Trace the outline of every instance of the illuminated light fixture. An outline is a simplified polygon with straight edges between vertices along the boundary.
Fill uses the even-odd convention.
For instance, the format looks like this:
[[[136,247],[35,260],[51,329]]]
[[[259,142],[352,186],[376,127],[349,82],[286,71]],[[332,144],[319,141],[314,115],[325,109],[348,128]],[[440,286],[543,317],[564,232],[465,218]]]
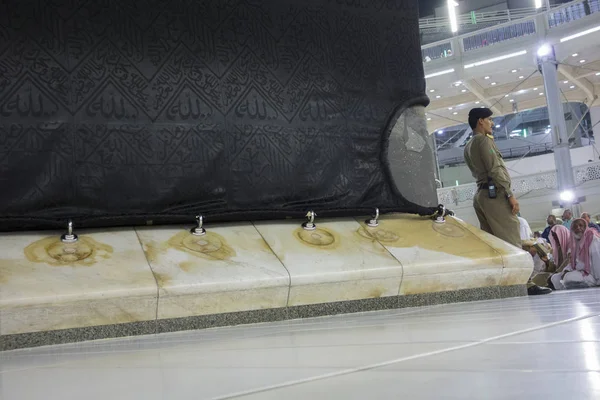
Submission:
[[[596,27],[586,30],[580,32],[572,35],[561,38],[560,41],[561,43],[569,41],[573,39],[599,31],[600,31],[600,26],[596,26]]]
[[[569,202],[573,201],[575,199],[575,195],[572,191],[568,190],[566,190],[560,193],[560,198],[562,201]]]
[[[462,85],[462,81],[458,81],[454,83],[455,88],[456,87],[460,87],[458,86]]]
[[[498,83],[495,82],[492,82],[491,85],[494,86]]]
[[[428,92],[433,93],[436,91],[433,89],[432,89]]]
[[[518,71],[515,69],[514,69],[510,72],[515,73]]]
[[[599,76],[600,76],[600,72],[598,72],[594,75]]]
[[[524,89],[521,90],[517,93],[522,94],[523,94],[527,91]]]
[[[452,73],[456,70],[452,68],[450,69],[444,70],[426,75],[425,74],[425,79],[427,79],[433,77],[439,76],[447,74]]]
[[[495,128],[499,128],[502,126],[500,125],[495,125]]]
[[[571,84],[570,89],[574,89],[575,87],[576,86],[572,85]]]
[[[536,91],[538,90],[538,89],[537,87],[532,90]]]
[[[574,53],[573,55],[572,53],[572,57],[577,57],[578,55],[578,53]]]
[[[489,80],[490,78],[490,76],[485,76],[484,78],[485,80]]]
[[[440,99],[442,97],[440,95],[436,95],[436,99]]]
[[[480,101],[476,101],[475,104],[480,104]]]
[[[442,134],[445,132],[443,130],[439,130],[437,133],[441,135]]]
[[[458,23],[457,19],[456,8],[459,4],[454,0],[447,0],[448,13],[449,15],[451,30],[453,33],[458,31]]]
[[[513,103],[516,101],[514,99],[510,99],[510,102]]]
[[[431,118],[427,118],[427,121],[431,121],[433,119]]]
[[[566,84],[570,81],[566,80],[562,83]]]
[[[542,92],[540,92],[539,95],[542,96],[545,94]]]
[[[587,60],[583,59],[578,62],[582,63],[585,63],[586,61]]]
[[[452,107],[448,107],[448,110],[452,110],[454,108]]]
[[[543,4],[543,0],[535,0],[535,8],[537,9],[541,8]]]
[[[510,53],[505,55],[500,56],[491,58],[477,62],[465,65],[464,68],[467,69],[500,61],[511,58],[527,54],[527,50],[523,50],[514,53]]]
[[[509,97],[508,93],[507,95],[503,96],[506,98]]]
[[[524,79],[524,76],[521,75],[520,77],[519,75],[519,79]]]
[[[455,112],[454,111],[453,115],[457,115],[459,113]]]
[[[464,93],[468,91],[466,89],[462,89],[461,92]]]
[[[550,55],[552,52],[552,48],[551,46],[547,44],[543,44],[538,50],[537,52],[537,56],[540,57],[544,57]]]

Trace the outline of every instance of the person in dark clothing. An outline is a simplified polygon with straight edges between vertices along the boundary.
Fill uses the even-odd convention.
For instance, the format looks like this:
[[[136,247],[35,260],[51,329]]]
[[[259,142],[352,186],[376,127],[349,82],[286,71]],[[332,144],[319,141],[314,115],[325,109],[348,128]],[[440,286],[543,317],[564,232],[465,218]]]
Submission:
[[[581,219],[585,220],[588,225],[589,228],[593,228],[594,229],[598,232],[600,233],[600,226],[597,224],[591,221],[591,217],[589,213],[584,212],[581,216]]]
[[[556,225],[556,217],[553,215],[549,215],[547,218],[547,222],[548,226],[543,232],[541,236],[544,239],[548,241],[549,241],[549,238],[550,232],[553,226]]]

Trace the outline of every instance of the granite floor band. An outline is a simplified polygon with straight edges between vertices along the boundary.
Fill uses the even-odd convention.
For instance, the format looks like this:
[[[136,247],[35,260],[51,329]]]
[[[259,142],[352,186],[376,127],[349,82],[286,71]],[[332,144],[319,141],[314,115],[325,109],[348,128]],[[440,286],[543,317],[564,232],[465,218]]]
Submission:
[[[289,307],[218,314],[117,324],[58,330],[16,334],[0,336],[0,351],[4,351],[43,346],[113,338],[219,327],[297,319],[342,314],[453,303],[485,300],[523,296],[527,295],[526,285],[514,285],[510,286],[497,286],[422,294],[395,296]]]

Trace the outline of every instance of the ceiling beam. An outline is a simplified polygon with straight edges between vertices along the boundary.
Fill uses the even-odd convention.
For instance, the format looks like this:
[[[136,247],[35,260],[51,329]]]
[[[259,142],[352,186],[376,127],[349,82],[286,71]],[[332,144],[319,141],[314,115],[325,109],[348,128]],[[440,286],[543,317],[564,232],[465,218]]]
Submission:
[[[486,95],[486,91],[474,80],[467,80],[463,82],[464,86],[474,95],[497,115],[503,115],[502,109],[495,105],[490,101]]]
[[[558,71],[567,79],[584,91],[587,97],[587,103],[590,104],[594,102],[598,97],[595,91],[594,85],[590,81],[585,78],[577,78],[576,70],[572,67],[564,64],[558,64]]]

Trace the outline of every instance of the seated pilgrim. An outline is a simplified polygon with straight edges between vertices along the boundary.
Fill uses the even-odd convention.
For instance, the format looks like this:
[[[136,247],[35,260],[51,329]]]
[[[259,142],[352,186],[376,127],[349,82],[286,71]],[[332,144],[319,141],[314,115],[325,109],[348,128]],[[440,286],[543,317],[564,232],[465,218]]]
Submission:
[[[570,246],[571,260],[568,266],[561,272],[555,274],[550,278],[555,290],[585,288],[600,286],[600,236],[596,230],[588,227],[587,222],[583,219],[575,219],[571,225],[571,241]]]

